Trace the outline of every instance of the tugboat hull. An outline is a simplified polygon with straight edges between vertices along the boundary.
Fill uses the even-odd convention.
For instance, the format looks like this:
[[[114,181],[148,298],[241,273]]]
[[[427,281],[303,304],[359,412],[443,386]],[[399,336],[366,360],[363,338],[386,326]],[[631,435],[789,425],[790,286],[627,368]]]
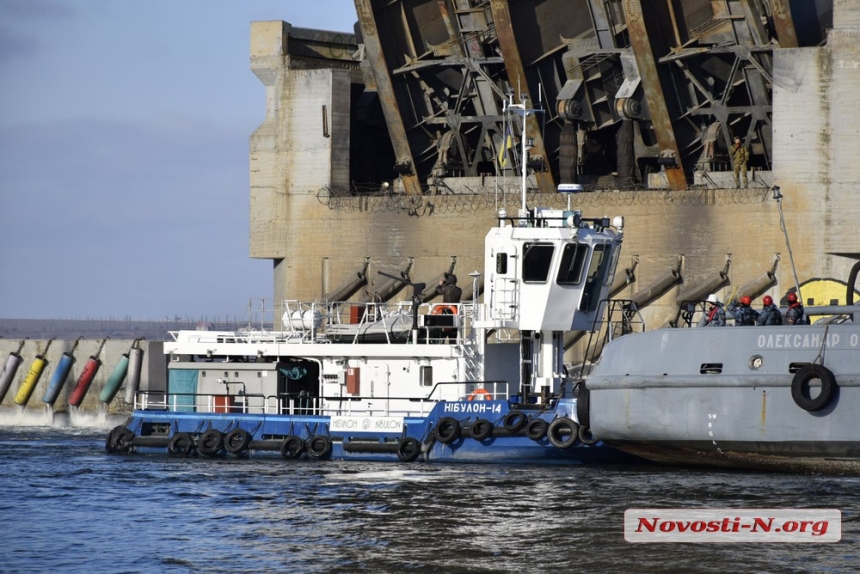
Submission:
[[[838,324],[770,327],[732,327],[661,330],[623,337],[608,345],[587,382],[589,410],[587,417],[595,436],[625,451],[657,462],[809,472],[844,472],[860,474],[860,338],[860,327],[850,322]]]
[[[551,408],[513,410],[509,401],[501,401],[445,402],[437,404],[427,417],[407,417],[399,420],[395,417],[341,417],[289,415],[245,415],[239,414],[136,411],[125,424],[112,430],[106,441],[107,451],[117,453],[166,454],[179,457],[199,456],[216,457],[278,457],[289,459],[425,462],[575,464],[626,462],[636,458],[617,450],[606,447],[600,443],[585,444],[577,436],[578,425],[572,417],[576,401],[560,401]],[[549,429],[555,425],[574,432],[573,440],[562,434],[535,434],[533,428]]]

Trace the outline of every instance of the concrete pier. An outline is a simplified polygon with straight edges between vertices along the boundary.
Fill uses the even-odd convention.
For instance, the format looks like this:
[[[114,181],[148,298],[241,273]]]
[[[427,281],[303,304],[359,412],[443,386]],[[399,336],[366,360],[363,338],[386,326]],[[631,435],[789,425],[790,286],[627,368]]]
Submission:
[[[625,216],[625,239],[618,272],[638,261],[637,279],[615,296],[628,299],[678,265],[683,279],[643,310],[648,329],[658,327],[675,318],[683,291],[705,282],[727,266],[728,283],[717,293],[725,301],[740,287],[771,271],[775,280],[765,293],[779,301],[799,284],[805,305],[844,303],[846,275],[859,256],[855,227],[860,218],[860,203],[856,199],[860,163],[853,158],[860,147],[860,117],[854,104],[860,91],[860,2],[836,2],[826,44],[820,46],[776,49],[773,55],[772,118],[773,146],[772,171],[751,171],[749,188],[735,190],[731,170],[697,175],[689,189],[669,190],[657,180],[665,179],[665,172],[651,173],[648,190],[602,190],[576,195],[573,206],[591,216]],[[519,207],[519,187],[503,179],[498,185],[493,177],[442,178],[436,183],[441,192],[420,196],[406,195],[402,181],[384,182],[386,192],[363,196],[346,192],[343,152],[347,141],[360,139],[353,125],[342,120],[346,103],[342,97],[355,77],[349,63],[316,58],[312,65],[289,54],[289,24],[266,22],[252,25],[251,67],[267,87],[266,121],[251,138],[251,257],[273,259],[275,299],[318,299],[350,278],[369,260],[369,291],[381,280],[377,272],[402,269],[409,262],[413,281],[425,281],[440,274],[454,260],[462,284],[472,270],[483,270],[483,237],[501,207],[513,214]],[[564,199],[548,193],[530,193],[528,205],[562,206]],[[320,109],[334,113],[324,132]],[[771,187],[781,187],[781,205],[774,199]],[[794,260],[781,225],[782,213]],[[361,162],[353,152],[348,160]]]
[[[72,354],[75,360],[53,406],[44,402],[43,398],[53,375],[65,353],[73,348],[75,340],[54,340],[48,347],[48,339],[26,339],[19,353],[22,360],[0,404],[0,426],[105,427],[111,427],[122,423],[132,411],[133,405],[125,402],[125,392],[128,376],[112,401],[107,404],[100,402],[99,395],[124,354],[128,353],[133,344],[134,340],[107,340],[99,352],[102,339],[81,339]],[[166,388],[167,361],[163,353],[163,342],[140,341],[137,346],[143,350],[140,390],[162,390]],[[76,383],[89,359],[96,355],[102,363],[79,407],[72,406],[67,403]],[[37,356],[43,356],[47,363],[26,405],[20,405],[15,402],[16,393],[27,378],[29,370]],[[19,348],[21,341],[13,339],[0,339],[0,369],[6,365],[7,358]]]

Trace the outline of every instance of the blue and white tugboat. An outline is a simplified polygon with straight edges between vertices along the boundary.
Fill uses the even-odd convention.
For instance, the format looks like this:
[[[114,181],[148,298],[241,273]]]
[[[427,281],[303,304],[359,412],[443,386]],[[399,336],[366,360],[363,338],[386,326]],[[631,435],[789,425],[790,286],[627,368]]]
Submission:
[[[526,174],[522,175],[522,208],[514,218],[502,210],[486,237],[483,299],[438,305],[420,303],[424,284],[407,283],[413,290],[413,300],[392,309],[383,304],[317,303],[284,302],[281,328],[230,332],[180,331],[163,347],[169,356],[167,392],[138,392],[130,420],[110,432],[105,446],[109,452],[168,453],[175,456],[272,456],[319,459],[536,463],[616,461],[635,458],[597,442],[577,421],[575,379],[569,378],[563,365],[564,331],[589,331],[604,307],[622,245],[622,218],[585,218],[578,210],[526,209]],[[532,112],[523,103],[508,106],[522,118]],[[527,155],[526,138],[522,138],[522,158]]]

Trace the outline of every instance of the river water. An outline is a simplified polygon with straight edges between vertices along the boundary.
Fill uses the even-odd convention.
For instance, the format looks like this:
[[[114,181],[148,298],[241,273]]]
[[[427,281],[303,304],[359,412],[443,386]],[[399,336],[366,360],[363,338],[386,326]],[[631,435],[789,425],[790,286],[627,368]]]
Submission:
[[[654,466],[508,466],[216,459],[104,454],[105,430],[0,428],[0,571],[11,572],[496,572],[855,572],[860,568],[860,477],[806,476],[665,468]],[[842,541],[834,544],[630,544],[623,537],[623,511],[630,507],[829,508],[842,510]]]

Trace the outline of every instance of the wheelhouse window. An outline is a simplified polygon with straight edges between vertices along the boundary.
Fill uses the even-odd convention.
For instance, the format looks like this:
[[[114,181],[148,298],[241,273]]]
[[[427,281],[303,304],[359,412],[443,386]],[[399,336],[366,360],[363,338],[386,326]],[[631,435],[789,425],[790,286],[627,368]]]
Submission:
[[[599,302],[600,288],[609,268],[609,263],[611,259],[611,246],[607,244],[598,244],[594,246],[592,257],[589,264],[583,296],[580,305],[580,310],[588,313],[592,312],[596,309]]]
[[[604,279],[604,285],[611,286],[614,279],[617,267],[619,256],[621,249],[612,249],[611,254],[609,258],[609,267]]]
[[[554,251],[554,245],[547,243],[527,243],[524,245],[523,266],[523,281],[526,283],[542,283],[546,282],[549,274],[552,258]]]
[[[586,244],[568,243],[564,247],[556,281],[560,285],[577,285],[581,282],[584,268],[588,253],[588,247]]]

